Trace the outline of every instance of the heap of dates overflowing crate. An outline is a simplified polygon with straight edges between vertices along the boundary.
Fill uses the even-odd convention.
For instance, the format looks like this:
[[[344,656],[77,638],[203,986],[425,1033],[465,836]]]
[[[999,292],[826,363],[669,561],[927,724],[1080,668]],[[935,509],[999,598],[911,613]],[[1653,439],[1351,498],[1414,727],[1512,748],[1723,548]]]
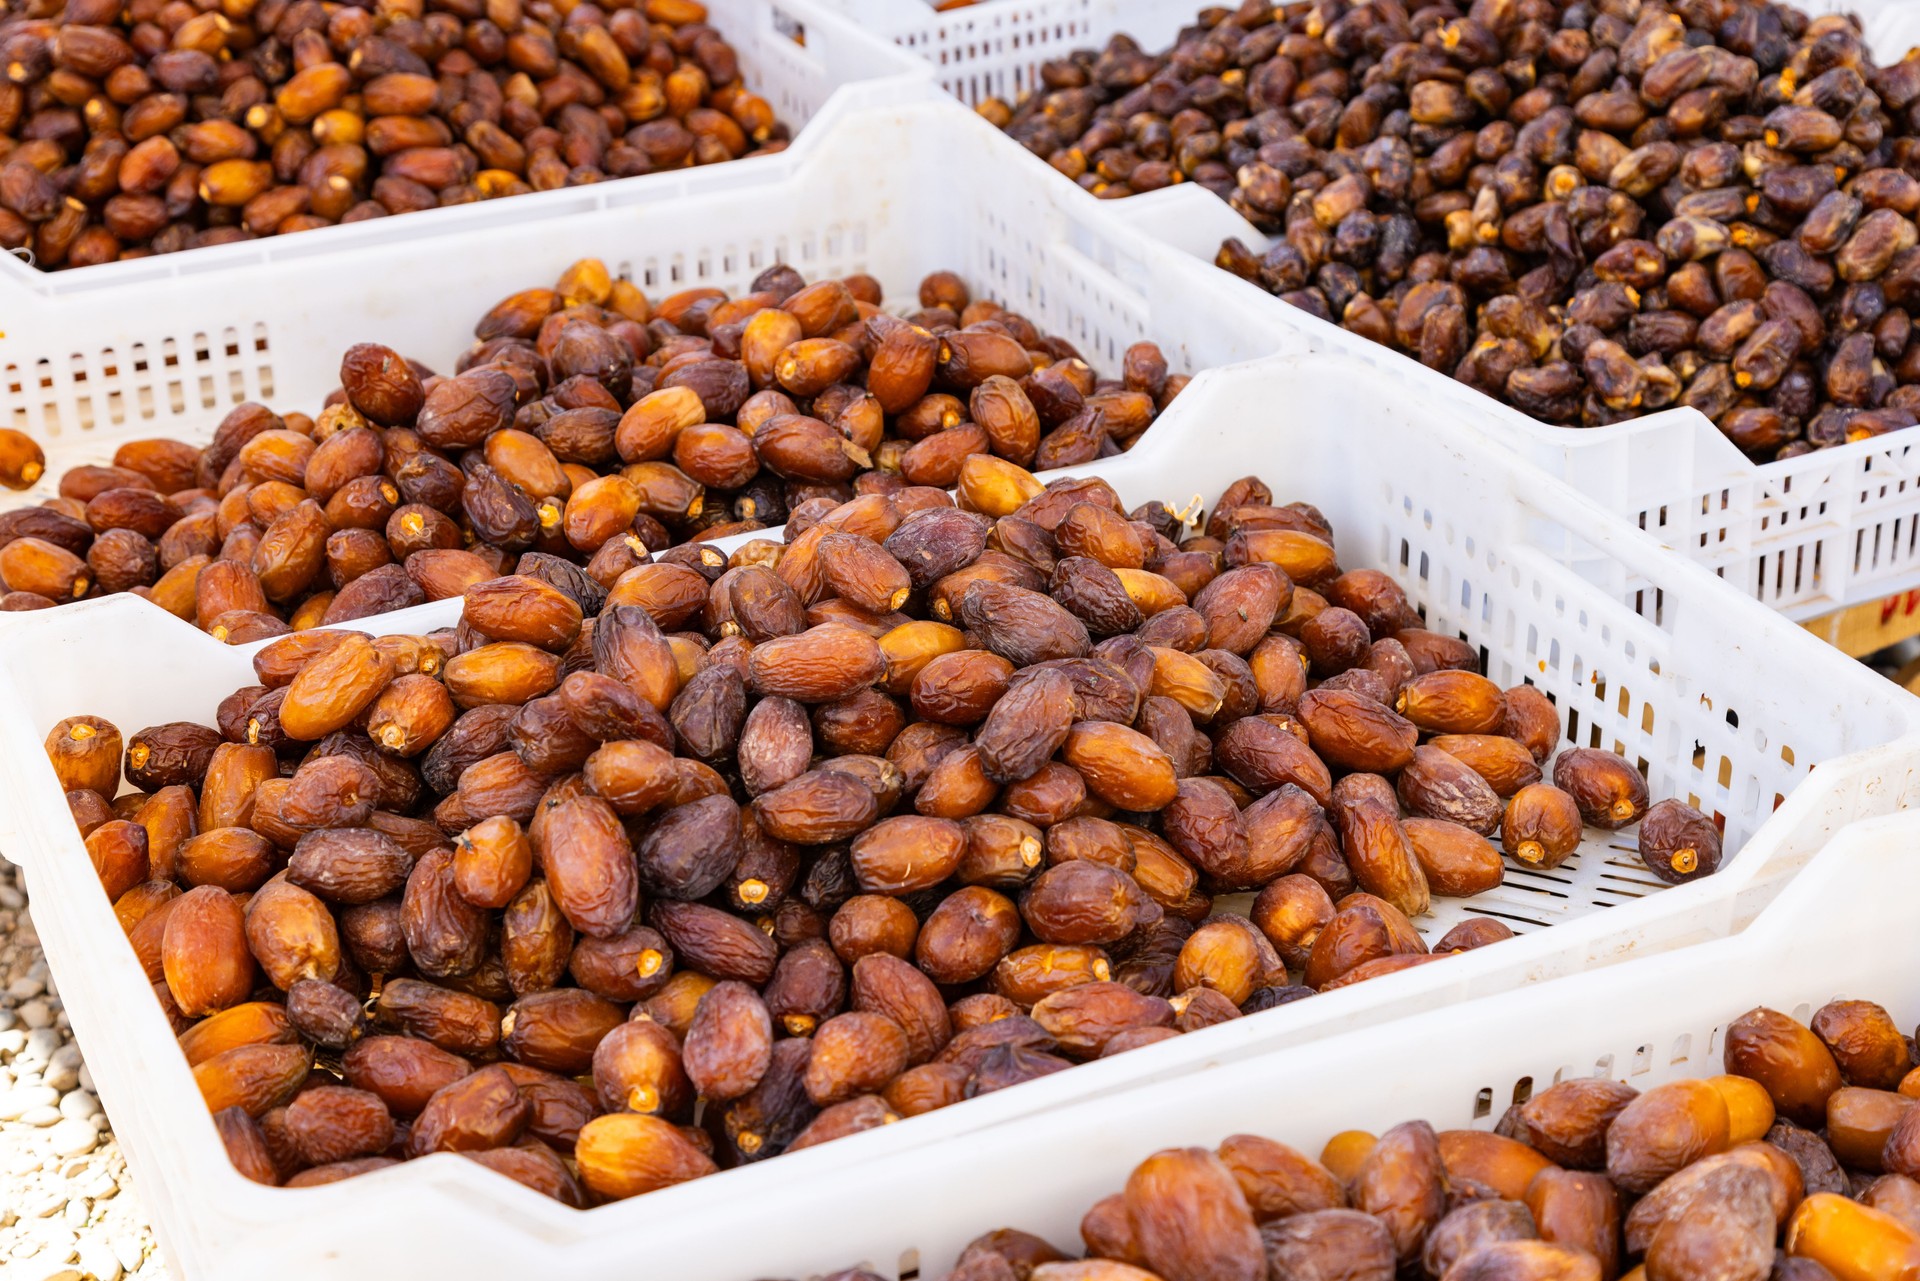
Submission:
[[[1510,1108],[1494,1131],[1437,1130],[1421,1120],[1381,1132],[1341,1131],[1314,1157],[1267,1137],[1236,1133],[1216,1146],[1162,1150],[1137,1165],[1119,1191],[1091,1205],[1080,1225],[1082,1259],[1029,1232],[1003,1228],[976,1238],[942,1281],[1109,1281],[1592,1281],[1880,1281],[1920,1270],[1920,1076],[1910,1042],[1883,1007],[1865,1000],[1834,1000],[1814,1013],[1810,1027],[1764,1006],[1739,1017],[1725,1029],[1724,1076],[1673,1081],[1644,1090],[1605,1078],[1564,1080]],[[882,1281],[874,1273],[853,1268],[823,1281]]]
[[[457,596],[467,585],[508,572],[523,555],[572,561],[606,589],[635,564],[678,543],[779,526],[794,513],[912,486],[951,487],[976,454],[1043,469],[1087,463],[1131,446],[1187,383],[1152,342],[1128,348],[1120,368],[1102,377],[1064,340],[971,291],[953,272],[935,272],[918,284],[918,307],[901,316],[881,309],[882,285],[867,275],[808,283],[786,265],[768,269],[739,297],[699,286],[652,303],[636,286],[585,259],[550,286],[519,291],[486,311],[452,375],[440,376],[375,343],[343,352],[340,390],[313,416],[244,403],[225,417],[206,447],[156,438],[123,443],[109,465],[75,467],[58,478],[59,497],[0,515],[0,610],[33,609],[129,590],[233,643]],[[0,429],[0,481],[21,489],[41,480],[46,459],[28,436]]]
[[[627,6],[563,5],[515,0],[398,0],[363,6],[289,0],[203,5],[147,0],[28,0],[0,21],[0,244],[45,270],[80,267],[733,159],[780,150],[789,135],[767,102],[743,84],[736,52],[696,0],[653,0]]]
[[[1230,239],[1217,262],[1298,306],[1551,423],[1597,427],[1676,405],[1698,408],[1747,454],[1763,461],[1876,436],[1920,423],[1920,349],[1912,323],[1920,282],[1920,53],[1876,66],[1853,19],[1746,0],[1479,0],[1418,6],[1386,3],[1247,5],[1205,10],[1169,51],[1149,54],[1128,37],[1043,67],[1041,89],[1016,108],[990,100],[981,109],[1031,149],[1100,196],[1123,196],[1190,179],[1218,193],[1275,243],[1262,253]]]
[[[1585,827],[1636,830],[1643,867],[1670,883],[1711,875],[1722,857],[1716,824],[1678,799],[1653,801],[1640,770],[1612,753],[1563,745],[1559,712],[1538,690],[1487,680],[1472,644],[1425,628],[1397,582],[1377,570],[1342,568],[1326,518],[1246,478],[1192,526],[1155,501],[1129,510],[1103,480],[1039,480],[1003,458],[967,457],[955,493],[922,485],[796,508],[780,541],[750,539],[729,556],[697,544],[638,559],[607,589],[566,559],[529,554],[513,573],[466,585],[457,626],[420,636],[311,629],[271,640],[253,656],[256,679],[195,722],[125,728],[82,714],[54,726],[46,746],[105,889],[239,1167],[256,1180],[304,1187],[436,1152],[460,1152],[573,1205],[626,1197],[850,1134],[1511,937],[1498,919],[1473,916],[1430,943],[1417,926],[1437,898],[1467,898],[1576,857]],[[1252,894],[1245,916],[1217,900]]]

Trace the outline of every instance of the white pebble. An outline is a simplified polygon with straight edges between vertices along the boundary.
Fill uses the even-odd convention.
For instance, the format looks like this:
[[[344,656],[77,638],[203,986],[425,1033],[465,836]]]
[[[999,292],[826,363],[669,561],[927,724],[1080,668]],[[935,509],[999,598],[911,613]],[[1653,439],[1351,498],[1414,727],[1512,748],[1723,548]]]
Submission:
[[[16,1087],[0,1098],[0,1121],[17,1120],[35,1108],[57,1104],[59,1096],[57,1091],[45,1085],[23,1085]]]
[[[64,1261],[55,1262],[48,1251],[35,1255],[29,1265],[16,1264],[9,1270],[8,1281],[63,1281],[85,1281],[85,1273]]]
[[[87,1177],[78,1187],[81,1194],[95,1201],[107,1200],[117,1195],[120,1189],[116,1179],[104,1170],[99,1170]]]
[[[78,1072],[78,1088],[91,1092],[96,1092],[94,1081],[88,1068],[83,1063]]]
[[[28,1034],[25,1046],[19,1056],[23,1060],[38,1064],[44,1064],[50,1061],[53,1054],[59,1047],[61,1040],[59,1032],[50,1027],[31,1030]]]
[[[45,1244],[44,1249],[50,1258],[62,1261],[71,1261],[77,1252],[78,1239],[75,1233],[60,1223],[54,1222],[42,1226],[39,1233]]]
[[[109,1247],[124,1269],[131,1271],[140,1267],[146,1256],[142,1243],[135,1237],[117,1235],[109,1239]]]
[[[21,1124],[38,1128],[44,1128],[60,1122],[61,1116],[56,1106],[49,1105],[32,1109],[18,1118]]]
[[[60,1046],[52,1056],[44,1076],[47,1083],[64,1092],[73,1089],[78,1083],[78,1076],[82,1063],[78,1046],[70,1042]]]
[[[0,1058],[16,1058],[26,1046],[26,1034],[24,1030],[17,1028],[0,1029]]]
[[[98,1241],[87,1241],[80,1246],[78,1260],[81,1270],[97,1281],[117,1281],[123,1271],[123,1266],[114,1252]]]
[[[33,976],[30,974],[16,979],[8,985],[7,994],[19,1001],[26,1001],[41,996],[45,991],[45,983],[43,978]]]
[[[43,1189],[29,1195],[22,1207],[24,1217],[41,1219],[50,1218],[64,1209],[68,1198],[64,1193],[48,1189]]]
[[[70,1227],[77,1231],[85,1227],[90,1216],[91,1208],[84,1198],[75,1197],[69,1201],[63,1216]]]
[[[79,1120],[87,1120],[100,1112],[100,1105],[96,1097],[88,1091],[76,1089],[62,1097],[58,1106],[62,1115],[68,1118]]]
[[[19,1006],[18,1013],[21,1019],[31,1029],[49,1028],[53,1021],[53,1009],[49,1002],[44,999],[32,999]]]
[[[68,1118],[60,1121],[52,1127],[48,1137],[55,1155],[64,1157],[81,1155],[92,1150],[98,1142],[99,1134],[88,1120]]]

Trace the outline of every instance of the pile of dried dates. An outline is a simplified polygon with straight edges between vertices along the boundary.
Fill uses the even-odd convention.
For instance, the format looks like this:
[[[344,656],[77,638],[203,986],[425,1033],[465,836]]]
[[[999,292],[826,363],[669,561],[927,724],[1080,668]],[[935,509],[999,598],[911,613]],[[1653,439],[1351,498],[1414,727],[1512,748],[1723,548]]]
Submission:
[[[1341,565],[1324,516],[1244,478],[1190,527],[1157,501],[1128,511],[1104,480],[1052,481],[983,452],[966,458],[955,495],[923,485],[800,507],[779,542],[681,547],[627,566],[608,587],[556,556],[466,586],[458,626],[421,636],[308,630],[269,641],[252,658],[257,679],[196,722],[121,729],[89,715],[55,725],[46,746],[102,883],[242,1170],[266,1183],[316,1184],[437,1151],[462,1152],[574,1205],[631,1195],[842,1136],[1510,937],[1493,917],[1470,917],[1430,944],[1416,924],[1437,897],[1467,898],[1574,857],[1585,827],[1637,829],[1644,864],[1669,882],[1710,875],[1722,855],[1715,823],[1676,799],[1652,804],[1641,771],[1612,753],[1565,745],[1557,708],[1534,687],[1498,688],[1467,641],[1427,629],[1394,578]]]
[[[784,149],[789,134],[768,103],[744,84],[736,52],[697,0],[658,0],[603,6],[531,0],[392,0],[344,6],[296,0],[200,5],[152,0],[23,0],[0,19],[0,245],[45,270],[80,267],[742,158]]]
[[[971,292],[953,272],[935,272],[919,284],[919,309],[903,317],[880,310],[881,286],[869,276],[806,282],[789,266],[770,267],[737,299],[716,288],[692,288],[654,303],[595,259],[580,261],[551,287],[520,291],[491,308],[475,327],[476,341],[444,378],[375,343],[351,347],[341,360],[341,388],[315,418],[245,403],[229,413],[205,448],[160,438],[124,443],[109,466],[77,466],[60,477],[58,498],[0,515],[0,610],[39,608],[129,590],[235,644],[457,596],[466,586],[514,571],[523,556],[568,560],[608,589],[626,569],[679,542],[780,526],[793,512],[914,486],[952,487],[966,458],[982,454],[1041,469],[1088,463],[1129,447],[1187,383],[1151,342],[1129,348],[1116,378],[1100,378],[1067,342]],[[0,432],[0,481],[22,488],[41,478],[45,457],[27,436]]]
[[[1250,3],[1204,10],[1165,53],[1148,53],[1126,35],[1042,68],[1042,88],[1016,109],[990,101],[981,110],[1094,193],[1118,197],[1190,179],[1218,193],[1275,243],[1262,253],[1230,239],[1216,261],[1291,303],[1551,423],[1597,427],[1677,405],[1698,408],[1749,456],[1766,461],[1896,431],[1920,421],[1920,351],[1911,322],[1920,282],[1920,50],[1886,67],[1874,65],[1854,19],[1750,0],[1482,0]]]
[[[1072,1259],[1038,1236],[1006,1228],[976,1238],[941,1281],[1779,1281],[1883,1281],[1920,1274],[1920,1083],[1911,1046],[1883,1007],[1863,1000],[1837,1000],[1816,1011],[1810,1028],[1765,1007],[1745,1013],[1725,1030],[1724,1076],[1673,1081],[1644,1090],[1603,1078],[1564,1080],[1507,1111],[1493,1132],[1435,1129],[1423,1120],[1398,1125],[1379,1135],[1347,1130],[1329,1140],[1316,1159],[1270,1138],[1239,1133],[1218,1145],[1158,1151],[1129,1172],[1124,1189],[1092,1205],[1080,1224],[1084,1259]],[[854,1268],[821,1281],[882,1281],[874,1273]]]

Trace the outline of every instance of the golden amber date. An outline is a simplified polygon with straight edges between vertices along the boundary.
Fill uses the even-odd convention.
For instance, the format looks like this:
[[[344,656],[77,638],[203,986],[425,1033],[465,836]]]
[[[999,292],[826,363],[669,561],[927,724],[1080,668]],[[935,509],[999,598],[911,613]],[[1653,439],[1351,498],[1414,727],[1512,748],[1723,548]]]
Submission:
[[[1549,870],[1562,864],[1578,847],[1584,831],[1584,823],[1577,802],[1572,795],[1550,784],[1536,783],[1521,788],[1509,801],[1501,826],[1502,848],[1525,867]]]
[[[1161,748],[1145,735],[1110,721],[1080,721],[1071,728],[1060,750],[1064,760],[1078,772],[1090,793],[1115,806],[1134,811],[1152,811],[1166,807],[1178,792],[1172,762]]]
[[[1411,763],[1418,736],[1417,727],[1390,709],[1351,691],[1314,689],[1299,697],[1298,718],[1306,728],[1313,750],[1331,765],[1362,772],[1393,773]]]
[[[1504,881],[1504,869],[1499,850],[1480,834],[1456,823],[1440,819],[1413,817],[1403,821],[1403,828],[1432,894],[1441,897],[1470,897],[1498,887]]]
[[[612,1029],[593,1051],[592,1078],[601,1107],[610,1113],[629,1112],[673,1118],[682,1115],[693,1101],[694,1093],[683,1064],[679,1042],[666,1027],[649,1019],[635,1019]]]
[[[1579,1078],[1558,1083],[1528,1100],[1518,1111],[1518,1136],[1558,1165],[1573,1169],[1598,1170],[1607,1167],[1606,1134],[1612,1122],[1639,1093],[1633,1087],[1606,1079]]]
[[[1700,1158],[1718,1153],[1729,1145],[1730,1119],[1724,1098],[1708,1082],[1682,1079],[1661,1085],[1633,1098],[1614,1119],[1606,1134],[1606,1170],[1615,1184],[1631,1192],[1648,1192],[1664,1179]]]
[[[504,816],[494,816],[475,825],[455,839],[452,869],[454,889],[472,905],[483,908],[502,908],[508,904],[525,884],[532,871],[532,850],[526,834],[513,820]]]
[[[463,620],[470,626],[495,641],[520,642],[553,651],[562,650],[579,635],[582,619],[581,607],[573,598],[546,582],[524,575],[512,575],[475,584],[463,594]]]
[[[109,797],[118,794],[122,763],[122,743],[120,731],[109,722],[94,716],[76,716],[59,722],[48,734],[44,747],[64,790],[88,789]]]
[[[1426,1234],[1440,1220],[1446,1209],[1445,1175],[1437,1135],[1425,1122],[1410,1122],[1385,1131],[1361,1164],[1352,1181],[1351,1195],[1354,1208],[1375,1216],[1387,1226],[1398,1258],[1404,1265],[1416,1261]]]
[[[1510,1199],[1489,1198],[1465,1203],[1449,1211],[1428,1235],[1422,1249],[1422,1264],[1430,1275],[1444,1277],[1454,1263],[1486,1246],[1506,1241],[1535,1240],[1537,1230],[1531,1213],[1523,1203]]]
[[[1717,825],[1704,814],[1679,800],[1668,798],[1654,804],[1643,814],[1638,835],[1641,858],[1650,870],[1668,883],[1682,883],[1710,875],[1719,869],[1721,858],[1721,835]]]
[[[93,578],[87,562],[65,548],[40,538],[28,536],[15,538],[0,547],[0,579],[10,591],[31,593],[61,603],[84,598],[93,587]]]
[[[1883,1154],[1887,1152],[1890,1136],[1914,1101],[1894,1092],[1843,1086],[1827,1099],[1827,1142],[1845,1167],[1877,1173],[1884,1169]],[[1895,1148],[1896,1159],[1907,1156],[1903,1149]]]
[[[804,1076],[805,1091],[816,1106],[826,1108],[878,1090],[908,1066],[909,1048],[905,1032],[889,1017],[870,1011],[851,1011],[826,1020],[812,1035],[813,1048]]]
[[[1217,1155],[1203,1148],[1165,1149],[1144,1161],[1129,1174],[1123,1195],[1136,1246],[1145,1265],[1164,1277],[1230,1277],[1236,1281],[1257,1281],[1266,1275],[1267,1261],[1256,1222],[1232,1170]]]
[[[448,660],[441,676],[456,705],[464,709],[487,704],[520,704],[553,690],[560,683],[561,667],[558,657],[533,645],[516,641],[504,641],[483,645]]]
[[[1826,1191],[1807,1197],[1794,1212],[1785,1231],[1785,1249],[1790,1256],[1822,1265],[1838,1281],[1865,1281],[1869,1278],[1908,1276],[1920,1272],[1920,1235],[1890,1215]]]
[[[1639,820],[1647,811],[1649,800],[1646,780],[1640,772],[1619,756],[1594,749],[1572,748],[1560,754],[1554,762],[1554,784],[1574,797],[1584,819],[1589,825],[1614,830]]]
[[[961,825],[951,820],[918,816],[886,818],[856,835],[849,847],[853,869],[862,889],[870,893],[905,894],[932,888],[953,875],[967,851],[968,837]]]
[[[326,904],[309,892],[283,880],[263,886],[246,905],[245,936],[252,955],[274,985],[284,991],[303,979],[331,980],[338,974],[343,960],[336,922]]]
[[[1884,1008],[1866,1000],[1833,1000],[1814,1013],[1810,1028],[1832,1054],[1847,1084],[1878,1090],[1896,1090],[1913,1066],[1905,1038]]]
[[[1388,1278],[1395,1275],[1397,1252],[1392,1235],[1380,1218],[1344,1207],[1307,1211],[1264,1225],[1260,1233],[1274,1275],[1316,1277]]]
[[[147,828],[125,819],[102,823],[85,838],[87,853],[109,901],[118,903],[123,896],[148,879],[152,871]]]
[[[457,1152],[489,1149],[513,1143],[525,1129],[532,1111],[529,1104],[505,1070],[496,1064],[465,1075],[435,1091],[410,1127],[406,1149],[409,1156],[421,1156],[436,1152]]]
[[[200,1020],[181,1034],[179,1040],[182,1052],[191,1067],[230,1050],[245,1045],[294,1043],[295,1034],[287,1012],[276,1003],[251,1001],[233,1006]]]
[[[632,847],[613,807],[597,796],[576,795],[564,798],[543,813],[543,826],[533,843],[555,903],[575,930],[604,939],[621,933],[632,923],[639,899],[638,875]]]
[[[733,981],[718,983],[701,998],[684,1041],[682,1057],[688,1079],[703,1098],[724,1103],[742,1097],[756,1086],[770,1066],[774,1031],[768,1010],[758,993],[743,983]]]
[[[235,1106],[255,1118],[289,1100],[304,1082],[311,1067],[311,1055],[307,1047],[290,1044],[258,1044],[235,1047],[194,1066],[194,1079],[210,1112],[216,1114]]]
[[[1498,796],[1511,797],[1524,787],[1540,782],[1542,775],[1539,765],[1524,744],[1512,738],[1499,735],[1434,735],[1429,744],[1460,760],[1485,780]]]
[[[393,661],[381,652],[366,635],[348,632],[346,639],[307,661],[290,683],[279,711],[280,726],[290,738],[311,742],[346,726],[376,698],[395,675]]]
[[[1411,840],[1392,807],[1369,797],[1341,808],[1336,816],[1343,852],[1358,884],[1369,893],[1379,896],[1409,917],[1421,915],[1431,908],[1431,890]]]
[[[793,636],[774,637],[756,646],[749,657],[749,683],[756,693],[791,698],[802,703],[822,703],[844,698],[878,682],[886,673],[886,659],[874,637],[843,624],[827,623]]]
[[[189,1015],[210,1014],[242,1002],[251,994],[255,965],[247,943],[245,919],[241,907],[227,891],[213,886],[201,886],[183,895],[169,906],[161,952],[168,986],[181,1010]]]
[[[1761,1007],[1748,1012],[1728,1025],[1725,1035],[1724,1063],[1728,1073],[1756,1080],[1767,1091],[1780,1115],[1798,1125],[1815,1128],[1824,1123],[1828,1099],[1842,1084],[1839,1066],[1828,1048],[1815,1033],[1786,1015]]]
[[[924,973],[896,956],[878,952],[853,962],[849,998],[852,1009],[879,1014],[894,1022],[907,1037],[908,1063],[922,1064],[943,1049],[952,1036],[951,1019],[936,987]]]
[[[1293,874],[1279,878],[1264,888],[1256,898],[1249,912],[1250,918],[1273,945],[1289,969],[1303,970],[1320,933],[1335,916],[1335,905],[1325,889],[1310,876]]]
[[[1417,675],[1403,686],[1395,700],[1395,709],[1427,733],[1488,734],[1499,732],[1505,716],[1504,696],[1494,683],[1472,672],[1446,670]]]

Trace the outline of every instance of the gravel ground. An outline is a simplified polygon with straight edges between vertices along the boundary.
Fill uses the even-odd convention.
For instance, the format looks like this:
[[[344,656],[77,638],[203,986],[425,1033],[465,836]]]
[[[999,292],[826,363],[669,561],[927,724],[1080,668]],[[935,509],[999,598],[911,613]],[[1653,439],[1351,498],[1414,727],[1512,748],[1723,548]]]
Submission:
[[[165,1278],[168,1274],[155,1246],[150,1224],[92,1085],[46,965],[30,916],[19,870],[0,859],[0,1281],[117,1281],[122,1277]]]

